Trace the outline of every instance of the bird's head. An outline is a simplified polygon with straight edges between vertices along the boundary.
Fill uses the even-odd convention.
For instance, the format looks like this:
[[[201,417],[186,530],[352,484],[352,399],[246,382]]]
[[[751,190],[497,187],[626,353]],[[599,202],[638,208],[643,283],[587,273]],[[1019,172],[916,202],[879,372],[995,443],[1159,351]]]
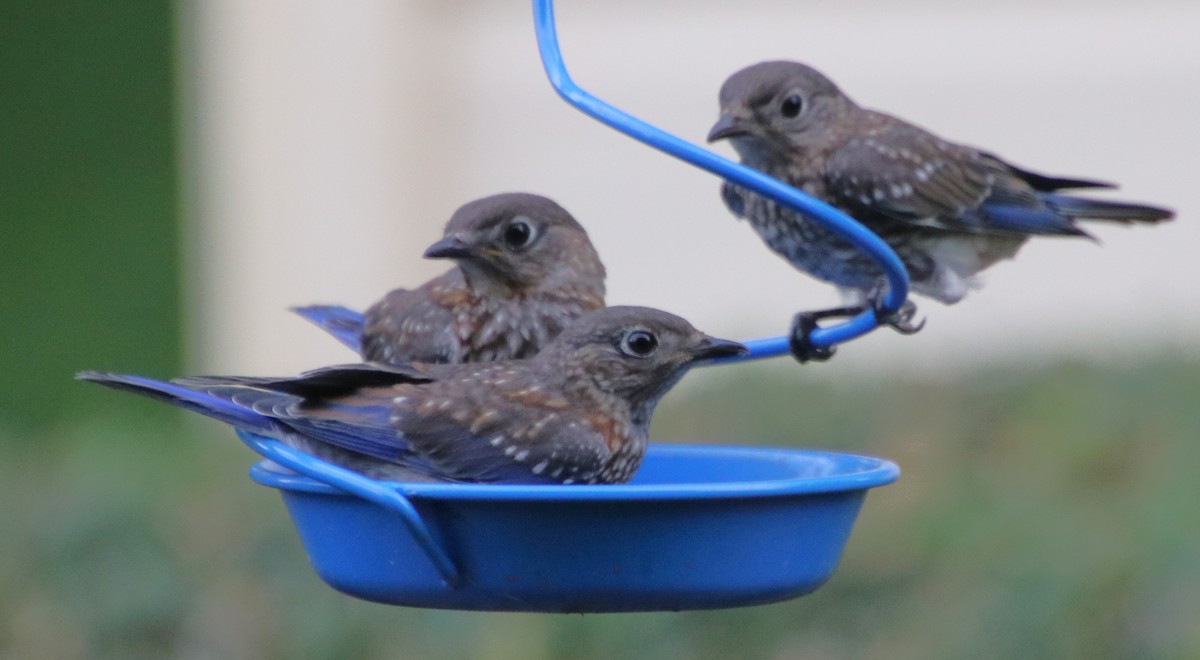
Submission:
[[[528,193],[508,193],[490,196],[467,203],[457,210],[446,225],[443,238],[429,247],[423,255],[427,258],[447,258],[455,261],[472,287],[490,293],[526,292],[542,288],[571,287],[593,292],[603,298],[605,270],[585,230],[564,208],[548,198]]]
[[[749,66],[731,75],[722,85],[719,96],[721,116],[711,129],[707,137],[709,143],[725,139],[730,141],[743,160],[754,162],[785,158],[794,151],[815,147],[831,137],[830,133],[841,116],[856,107],[833,82],[816,70],[801,63],[786,61],[768,61]]]
[[[559,373],[569,385],[588,389],[607,397],[613,397],[629,406],[635,421],[647,423],[657,401],[695,364],[702,361],[745,354],[748,349],[739,343],[706,335],[678,316],[652,308],[615,306],[592,311],[578,318],[535,358],[541,366]]]

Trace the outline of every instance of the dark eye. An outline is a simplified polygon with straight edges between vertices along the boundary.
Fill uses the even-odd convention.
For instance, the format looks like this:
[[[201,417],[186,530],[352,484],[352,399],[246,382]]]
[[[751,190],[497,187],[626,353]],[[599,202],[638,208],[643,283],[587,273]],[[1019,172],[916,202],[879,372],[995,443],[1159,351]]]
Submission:
[[[626,335],[621,344],[621,348],[624,353],[633,357],[637,357],[642,358],[647,357],[653,353],[657,347],[658,343],[657,338],[652,333],[641,330],[637,330]]]
[[[529,245],[533,237],[534,233],[532,228],[527,222],[521,221],[516,221],[506,227],[503,234],[503,240],[506,246],[512,249],[521,249]]]
[[[786,118],[794,118],[799,115],[803,108],[803,100],[801,96],[797,94],[793,94],[783,100],[780,107],[781,114]]]

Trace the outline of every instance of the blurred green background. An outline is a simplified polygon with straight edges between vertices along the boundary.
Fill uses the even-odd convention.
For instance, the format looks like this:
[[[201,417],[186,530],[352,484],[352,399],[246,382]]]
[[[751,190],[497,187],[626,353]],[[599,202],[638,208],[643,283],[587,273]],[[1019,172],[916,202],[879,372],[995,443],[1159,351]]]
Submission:
[[[0,392],[0,425],[43,426],[97,394],[70,385],[70,376],[85,364],[169,373],[180,368],[179,235],[173,94],[172,19],[170,4],[140,0],[117,3],[66,1],[6,0],[0,4],[0,214],[4,229],[0,305]]]
[[[4,220],[0,341],[0,523],[0,658],[631,658],[1200,658],[1200,491],[1193,473],[1200,462],[1200,363],[1171,353],[1108,365],[1062,362],[982,368],[944,379],[826,382],[784,363],[722,369],[663,405],[653,430],[657,439],[816,446],[889,456],[903,465],[903,479],[870,495],[839,570],[828,585],[809,597],[778,605],[702,613],[565,616],[486,614],[401,609],[354,601],[327,588],[314,576],[277,496],[244,477],[253,457],[223,428],[192,422],[164,407],[71,382],[78,368],[109,368],[162,375],[181,370],[180,248],[171,7],[168,3],[9,2],[0,3],[0,215]]]
[[[148,417],[163,407],[151,401],[119,399],[122,415],[91,415],[29,435],[3,438],[0,487],[5,533],[0,536],[0,657],[113,658],[627,658],[878,658],[882,660],[949,658],[1200,658],[1200,520],[1195,473],[1200,457],[1195,428],[1200,427],[1200,365],[1167,358],[1118,368],[1065,363],[1030,369],[997,369],[948,382],[814,383],[799,369],[725,368],[686,397],[669,397],[656,419],[656,438],[821,446],[888,456],[904,467],[901,481],[870,494],[837,574],[826,586],[807,597],[780,604],[727,611],[586,616],[470,613],[395,608],[352,600],[329,589],[313,574],[277,495],[244,477],[254,457],[224,429]]]

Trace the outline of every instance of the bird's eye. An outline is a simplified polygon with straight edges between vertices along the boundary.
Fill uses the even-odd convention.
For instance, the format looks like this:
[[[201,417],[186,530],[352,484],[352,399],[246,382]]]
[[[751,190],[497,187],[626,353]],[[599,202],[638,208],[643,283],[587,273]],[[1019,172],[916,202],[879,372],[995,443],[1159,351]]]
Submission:
[[[781,114],[786,118],[795,118],[800,114],[803,108],[803,100],[801,96],[796,93],[785,98],[782,102],[780,108]]]
[[[506,246],[512,249],[518,250],[526,247],[531,243],[535,233],[529,223],[522,221],[517,221],[510,224],[504,229],[503,236],[503,240]]]
[[[656,349],[658,345],[658,341],[654,334],[643,330],[637,330],[627,334],[622,341],[621,346],[622,352],[632,357],[644,358],[650,356]]]

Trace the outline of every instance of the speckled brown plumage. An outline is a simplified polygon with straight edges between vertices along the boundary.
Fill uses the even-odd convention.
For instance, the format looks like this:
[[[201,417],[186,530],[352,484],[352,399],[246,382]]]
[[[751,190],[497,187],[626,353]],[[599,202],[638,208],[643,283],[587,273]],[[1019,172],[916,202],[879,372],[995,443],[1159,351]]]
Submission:
[[[859,107],[830,80],[812,68],[796,62],[777,61],[755,64],[727,78],[720,92],[721,117],[709,133],[709,142],[729,138],[743,163],[790,184],[850,214],[892,246],[907,268],[913,291],[951,304],[965,296],[978,272],[1003,259],[1011,258],[1031,235],[1087,236],[1075,221],[1089,219],[1123,222],[1155,222],[1173,217],[1167,209],[1065,195],[1060,189],[1112,187],[1095,181],[1044,176],[1018,168],[985,151],[950,142],[891,115]],[[737,186],[727,183],[721,191],[727,207],[738,217],[747,219],[769,247],[800,270],[839,287],[857,305],[877,295],[883,273],[868,257],[815,222]]]
[[[681,318],[653,309],[615,306],[586,313],[531,359],[468,364],[419,364],[396,366],[373,363],[328,367],[290,378],[200,377],[164,383],[134,376],[85,373],[80,378],[158,398],[242,428],[276,438],[325,459],[376,478],[507,483],[597,484],[626,482],[635,472],[644,454],[651,417],[658,401],[696,361],[744,352],[742,345],[706,336]]]
[[[525,193],[507,193],[475,200],[457,209],[446,226],[444,237],[426,251],[426,257],[453,259],[457,267],[413,289],[394,289],[366,311],[361,325],[360,352],[364,359],[394,364],[414,362],[455,363],[530,358],[581,314],[605,306],[605,270],[584,228],[562,207],[546,197]]]

